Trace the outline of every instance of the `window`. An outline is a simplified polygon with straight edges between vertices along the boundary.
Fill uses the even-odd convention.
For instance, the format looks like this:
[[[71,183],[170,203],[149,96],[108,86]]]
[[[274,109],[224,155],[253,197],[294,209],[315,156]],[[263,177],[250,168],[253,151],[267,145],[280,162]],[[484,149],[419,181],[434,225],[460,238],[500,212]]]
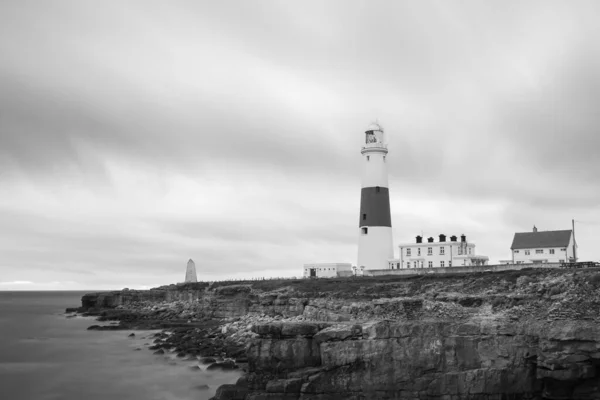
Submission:
[[[562,249],[560,250],[564,252],[566,251],[566,248],[564,248]]]
[[[549,254],[555,254],[555,249],[550,249],[549,252]]]
[[[445,262],[444,261],[440,261],[440,267],[444,268],[445,266]]]
[[[433,267],[433,262],[431,261],[428,262],[428,267],[431,268]]]
[[[559,260],[560,263],[564,263],[564,260],[562,259]]]
[[[543,249],[536,249],[536,254],[543,254]]]
[[[407,268],[410,268],[410,262],[407,262]]]
[[[472,248],[469,247],[468,250],[468,251],[469,256],[472,252]]]
[[[525,255],[530,255],[530,250],[526,250],[524,251]]]
[[[515,255],[516,254],[519,253],[519,250],[514,250]]]
[[[397,263],[397,269],[400,269],[400,263]]]
[[[363,235],[367,235],[368,233],[368,229],[367,227],[363,227],[362,229],[362,233]]]
[[[417,248],[417,255],[420,256],[421,254],[421,248]]]
[[[411,256],[411,249],[409,248],[406,249],[406,254],[407,256]]]
[[[366,218],[367,214],[365,213],[362,214],[362,219],[363,221],[367,219]]]
[[[423,268],[424,266],[424,262],[422,261],[420,261],[420,268]]]
[[[461,247],[459,247],[458,250],[458,255],[462,255],[463,253],[463,251]]]
[[[370,156],[367,156],[367,161],[371,160],[370,159]]]
[[[452,261],[449,261],[448,263],[448,267],[452,267]]]
[[[415,260],[413,264],[414,268],[417,268],[418,266],[418,262],[416,261]]]
[[[428,250],[428,255],[432,255],[432,247],[429,247]]]
[[[440,247],[440,255],[444,255],[445,253],[445,249],[442,245],[442,247]]]

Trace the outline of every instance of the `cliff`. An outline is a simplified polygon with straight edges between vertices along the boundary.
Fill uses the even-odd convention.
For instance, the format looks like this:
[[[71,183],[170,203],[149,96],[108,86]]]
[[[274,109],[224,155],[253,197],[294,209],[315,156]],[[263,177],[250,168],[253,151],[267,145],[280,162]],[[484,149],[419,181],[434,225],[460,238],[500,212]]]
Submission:
[[[234,339],[247,344],[248,373],[237,385],[224,387],[217,392],[216,399],[422,399],[509,399],[532,398],[561,399],[600,399],[600,272],[595,269],[574,271],[554,270],[528,270],[446,276],[386,277],[285,281],[265,281],[181,287],[165,287],[143,292],[119,292],[85,295],[82,307],[111,307],[135,309],[142,318],[181,317],[197,320],[204,318],[222,318],[222,331]]]

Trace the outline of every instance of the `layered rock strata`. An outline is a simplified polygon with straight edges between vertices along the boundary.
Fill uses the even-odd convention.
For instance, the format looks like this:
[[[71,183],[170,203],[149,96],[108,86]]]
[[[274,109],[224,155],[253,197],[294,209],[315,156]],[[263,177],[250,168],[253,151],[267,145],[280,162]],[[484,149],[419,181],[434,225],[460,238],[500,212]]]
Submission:
[[[228,386],[217,392],[216,399],[411,399],[424,398],[449,400],[542,398],[553,399],[600,399],[600,271],[591,269],[578,271],[529,270],[447,276],[354,278],[340,279],[203,284],[164,287],[142,292],[131,291],[86,295],[82,301],[83,309],[110,307],[135,312],[139,319],[181,320],[190,324],[207,319],[220,319],[221,333],[237,343],[247,345],[248,373],[237,385]]]
[[[249,399],[362,399],[504,399],[511,398],[600,399],[600,327],[592,322],[523,324],[482,318],[458,323],[450,321],[382,321],[356,324],[276,323],[255,325],[253,329],[259,336],[248,349],[249,373],[245,379]]]

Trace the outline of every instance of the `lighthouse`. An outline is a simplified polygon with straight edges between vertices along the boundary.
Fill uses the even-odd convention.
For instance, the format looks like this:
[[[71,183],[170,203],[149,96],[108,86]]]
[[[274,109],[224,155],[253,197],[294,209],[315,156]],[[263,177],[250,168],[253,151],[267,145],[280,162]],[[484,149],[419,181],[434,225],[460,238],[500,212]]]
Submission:
[[[358,266],[361,270],[368,269],[388,269],[388,260],[393,258],[393,244],[391,222],[390,202],[386,161],[388,151],[383,128],[378,124],[371,124],[365,132],[365,142],[361,150],[364,165],[363,170],[359,222]]]

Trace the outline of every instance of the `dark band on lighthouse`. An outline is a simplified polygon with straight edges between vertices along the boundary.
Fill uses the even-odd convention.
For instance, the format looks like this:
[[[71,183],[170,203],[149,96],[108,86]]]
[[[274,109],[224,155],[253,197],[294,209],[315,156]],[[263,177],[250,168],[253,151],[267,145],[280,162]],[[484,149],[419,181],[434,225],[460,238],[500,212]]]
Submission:
[[[391,218],[389,194],[389,189],[384,187],[368,187],[361,190],[361,197],[359,221],[359,227],[367,226],[368,227],[391,227]]]

